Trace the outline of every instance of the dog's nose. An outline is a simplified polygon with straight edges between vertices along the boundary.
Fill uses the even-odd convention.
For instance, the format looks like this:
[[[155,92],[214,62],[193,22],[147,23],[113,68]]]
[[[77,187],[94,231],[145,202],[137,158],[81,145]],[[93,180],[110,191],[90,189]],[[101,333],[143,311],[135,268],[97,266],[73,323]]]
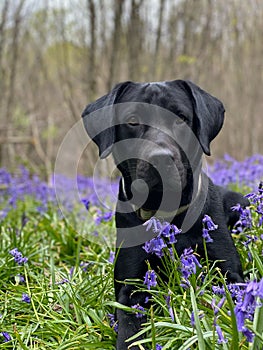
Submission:
[[[171,168],[174,164],[174,161],[172,153],[168,152],[160,151],[161,152],[156,152],[151,155],[149,159],[149,163],[157,169],[167,169]]]

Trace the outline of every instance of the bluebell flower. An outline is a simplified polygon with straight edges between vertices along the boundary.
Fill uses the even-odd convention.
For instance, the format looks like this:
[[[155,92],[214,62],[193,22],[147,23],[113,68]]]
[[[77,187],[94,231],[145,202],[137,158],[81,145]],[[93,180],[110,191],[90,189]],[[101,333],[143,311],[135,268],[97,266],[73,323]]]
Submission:
[[[87,210],[89,210],[90,202],[90,200],[83,198],[81,201],[84,205]]]
[[[244,229],[253,227],[252,226],[252,218],[250,208],[242,208],[240,204],[238,204],[230,208],[234,211],[236,211],[240,214],[239,219],[235,225],[233,230],[231,231],[234,233],[239,233],[243,231]]]
[[[242,332],[246,338],[248,342],[252,343],[254,339],[254,333],[246,328],[247,327],[243,327],[242,330]]]
[[[195,318],[193,310],[191,313],[190,320],[191,326],[194,328],[196,325]],[[198,310],[198,317],[200,320],[205,316],[203,312],[199,312]]]
[[[26,303],[30,303],[31,302],[31,298],[30,297],[27,293],[23,293],[22,296],[22,301]]]
[[[167,246],[162,238],[163,237],[157,236],[159,237],[154,238],[149,241],[148,241],[144,244],[143,249],[148,253],[153,253],[159,257],[162,257],[163,255],[163,249]]]
[[[137,310],[139,311],[135,313],[137,318],[141,318],[143,317],[143,313],[145,310],[143,307],[138,304],[132,306],[130,307],[136,310]]]
[[[172,321],[174,322],[174,313],[170,303],[171,299],[171,297],[170,292],[167,297],[165,297],[166,304],[168,308],[168,311]]]
[[[28,262],[28,258],[27,257],[23,257],[22,253],[17,250],[19,249],[15,248],[8,252],[14,257],[15,262],[19,265],[20,265],[24,264]]]
[[[180,257],[181,267],[181,272],[185,280],[188,280],[189,276],[196,273],[196,267],[197,267],[201,268],[202,266],[197,259],[193,252],[192,248],[187,248],[189,249],[185,249],[183,253]]]
[[[110,327],[112,327],[117,334],[118,332],[118,323],[115,319],[115,316],[113,314],[109,313],[108,312],[107,316],[110,322]]]
[[[0,334],[2,335],[4,339],[3,342],[8,342],[12,339],[9,333],[7,332],[1,332]]]
[[[217,324],[215,326],[218,337],[218,344],[227,343],[228,340],[224,337],[221,327]]]
[[[154,217],[153,217],[147,221],[142,225],[146,225],[146,231],[152,229],[155,234],[156,232],[156,237],[148,241],[144,244],[143,249],[148,253],[152,253],[158,256],[158,257],[162,257],[164,255],[163,250],[165,248],[176,243],[177,242],[176,237],[177,234],[181,233],[181,229],[180,231],[175,225],[170,225],[168,222],[164,222],[162,224],[159,220]]]
[[[217,314],[219,310],[220,309],[221,309],[226,299],[226,298],[224,295],[218,303],[217,305],[214,298],[213,297],[211,305],[214,312],[214,315],[218,315]]]
[[[206,242],[207,243],[212,243],[213,241],[213,240],[208,232],[216,230],[218,227],[212,220],[210,216],[207,215],[206,214],[202,220],[203,225],[202,234],[202,235]]]
[[[206,215],[204,215],[204,218],[202,220],[203,224],[207,227],[208,231],[212,231],[217,229],[218,227],[218,225],[214,224],[214,223],[211,218],[210,216]]]
[[[110,263],[114,263],[115,257],[115,252],[114,251],[110,251],[110,255],[108,260]]]
[[[91,264],[90,262],[81,262],[80,264],[80,268],[81,268],[83,272],[87,272],[87,271]]]
[[[157,284],[157,276],[154,270],[148,270],[145,275],[144,280],[144,282],[143,282],[147,287],[150,291],[151,287],[155,287]]]
[[[16,283],[25,283],[25,277],[23,275],[19,274],[15,277]]]
[[[161,345],[157,344],[156,345],[156,350],[162,350],[163,347]]]
[[[219,295],[225,295],[225,289],[224,287],[216,286],[212,286],[212,290],[214,294]]]
[[[54,283],[57,285],[62,285],[70,282],[67,278],[63,278],[63,279]]]
[[[103,213],[102,214],[101,210],[98,210],[97,213],[97,217],[96,215],[95,221],[96,225],[98,225],[102,223],[102,222],[106,222],[111,221],[111,220],[113,216],[113,212],[111,211]]]
[[[204,228],[202,230],[202,237],[205,239],[206,243],[212,243],[213,241],[213,240],[210,235],[208,229]]]
[[[143,226],[146,226],[146,231],[149,231],[151,228],[154,233],[159,233],[162,228],[162,226],[160,222],[157,218],[153,217],[152,217],[144,223],[143,222]]]
[[[254,315],[256,308],[260,306],[257,301],[257,297],[261,298],[263,291],[262,292],[263,284],[263,277],[260,282],[255,281],[251,281],[246,284],[242,284],[243,290],[242,289],[237,297],[236,304],[234,310],[237,322],[238,331],[243,333],[246,337],[248,342],[251,342],[251,339],[253,339],[253,333],[248,330],[245,325],[246,319],[252,321],[253,321]]]

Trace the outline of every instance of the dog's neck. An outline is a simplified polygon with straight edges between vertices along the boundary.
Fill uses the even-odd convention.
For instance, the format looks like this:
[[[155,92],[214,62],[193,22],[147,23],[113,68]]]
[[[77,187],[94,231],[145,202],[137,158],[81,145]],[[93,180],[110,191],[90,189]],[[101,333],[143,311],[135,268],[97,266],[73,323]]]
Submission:
[[[170,221],[174,218],[186,212],[189,208],[191,206],[195,204],[200,194],[202,186],[202,173],[200,173],[198,178],[198,182],[197,189],[193,194],[193,196],[190,202],[184,205],[180,206],[176,209],[172,211],[154,210],[141,207],[137,207],[136,205],[131,203],[131,205],[134,211],[141,220],[146,221],[150,219],[150,218],[154,216],[160,219]],[[127,199],[127,194],[126,194],[124,178],[122,176],[121,180],[121,184],[123,193],[126,199]]]

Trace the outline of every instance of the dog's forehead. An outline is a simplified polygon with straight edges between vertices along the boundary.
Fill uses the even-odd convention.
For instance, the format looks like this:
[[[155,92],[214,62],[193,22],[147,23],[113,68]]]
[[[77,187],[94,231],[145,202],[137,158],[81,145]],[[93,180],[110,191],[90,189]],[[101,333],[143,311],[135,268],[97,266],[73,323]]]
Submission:
[[[122,103],[129,102],[139,102],[146,103],[159,106],[163,108],[167,109],[177,114],[188,114],[193,112],[193,106],[192,101],[186,91],[179,85],[174,84],[172,85],[168,82],[162,82],[137,83],[130,86],[121,97],[118,101]]]

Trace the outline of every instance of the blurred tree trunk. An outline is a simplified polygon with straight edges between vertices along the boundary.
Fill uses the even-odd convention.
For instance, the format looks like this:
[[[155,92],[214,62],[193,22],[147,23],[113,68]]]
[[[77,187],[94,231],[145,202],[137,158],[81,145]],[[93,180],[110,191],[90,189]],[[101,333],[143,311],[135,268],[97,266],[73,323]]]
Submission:
[[[112,35],[112,43],[110,59],[109,66],[109,72],[107,86],[108,90],[112,89],[112,84],[117,83],[118,78],[117,75],[117,66],[119,70],[119,66],[120,65],[119,58],[119,53],[121,45],[122,27],[121,23],[122,17],[123,12],[124,0],[114,0],[114,27]]]
[[[16,9],[14,16],[14,25],[12,29],[12,36],[11,40],[12,50],[12,54],[10,60],[10,71],[8,87],[6,107],[5,115],[6,117],[7,136],[11,137],[13,132],[12,123],[12,118],[15,96],[15,87],[17,75],[17,66],[19,58],[19,37],[21,28],[22,20],[22,13],[23,7],[25,3],[25,0],[20,0]],[[14,164],[15,156],[15,148],[13,143],[8,142],[6,155],[10,164]]]
[[[140,17],[140,10],[143,4],[144,0],[135,1],[137,0],[132,0],[131,3],[129,21],[128,25],[127,38],[126,43],[127,41],[127,51],[128,55],[127,59],[128,67],[128,80],[138,80],[140,76],[140,69],[141,69],[140,65],[141,61],[140,58],[142,55],[142,42],[143,28],[143,24]]]
[[[154,54],[152,62],[152,67],[151,71],[154,76],[157,74],[157,68],[159,52],[161,39],[161,35],[163,26],[164,8],[165,6],[166,0],[160,0],[159,9],[159,14],[157,30]]]
[[[1,135],[1,130],[3,130],[2,134],[4,134],[4,130],[6,130],[6,120],[2,120],[2,119],[6,119],[4,116],[4,112],[3,105],[5,97],[6,89],[5,84],[6,86],[6,72],[3,64],[4,52],[5,45],[6,41],[6,28],[7,18],[9,6],[9,0],[5,0],[2,10],[0,26],[0,92],[1,90],[0,97],[0,137]],[[0,165],[3,160],[4,155],[3,152],[4,147],[3,146],[1,142],[0,147]]]
[[[94,0],[87,0],[87,4],[89,16],[89,25],[90,39],[89,52],[88,73],[88,95],[90,100],[94,100],[96,96],[97,89],[96,78],[96,53],[97,49],[96,40],[96,12],[95,7]]]

